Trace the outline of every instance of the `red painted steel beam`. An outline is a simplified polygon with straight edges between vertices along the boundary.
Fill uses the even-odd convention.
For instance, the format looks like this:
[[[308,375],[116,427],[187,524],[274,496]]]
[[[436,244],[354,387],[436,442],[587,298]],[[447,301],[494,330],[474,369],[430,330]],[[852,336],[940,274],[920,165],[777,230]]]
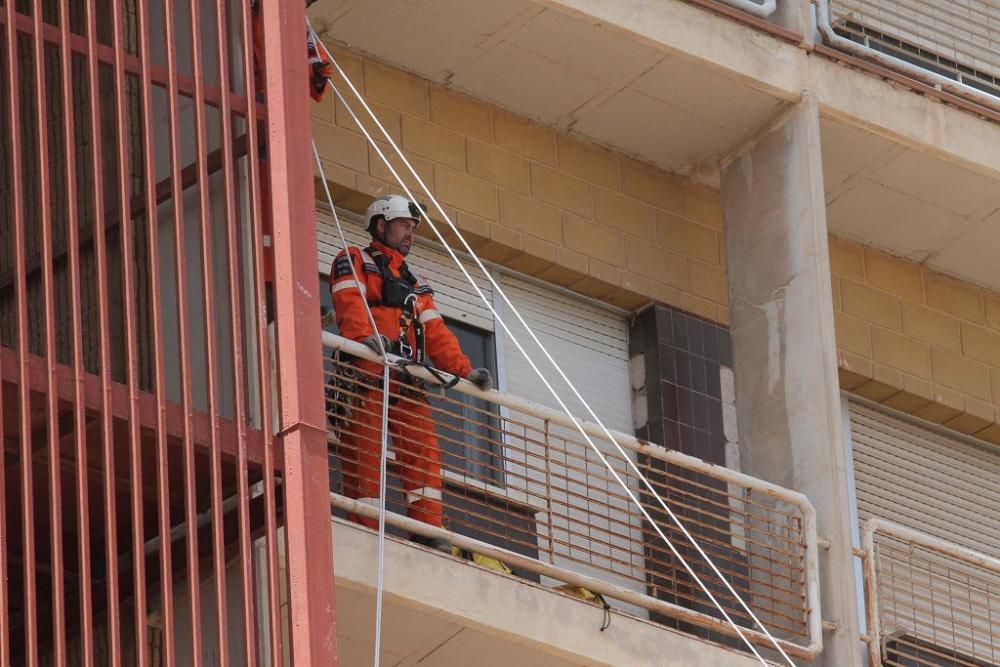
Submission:
[[[320,305],[315,276],[316,241],[313,174],[310,157],[310,126],[306,55],[304,2],[261,1],[263,40],[267,45],[265,97],[268,114],[268,172],[271,189],[270,212],[273,234],[276,349],[281,420],[280,431],[284,445],[286,523],[292,659],[295,665],[328,665],[337,663],[329,487],[319,314]]]
[[[31,459],[31,401],[27,384],[28,334],[28,293],[24,268],[26,260],[25,216],[22,186],[24,182],[21,136],[18,36],[13,29],[14,3],[7,1],[6,8],[7,81],[10,89],[6,91],[10,113],[11,151],[11,181],[13,187],[14,250],[16,271],[15,290],[17,302],[17,359],[13,368],[17,369],[18,381],[18,408],[21,451],[19,456],[22,521],[22,554],[27,565],[23,570],[26,663],[31,667],[38,664],[38,627],[36,595],[34,509],[33,485]]]
[[[86,37],[72,34],[68,36],[70,48],[74,53],[87,56],[93,50],[99,63],[114,66],[116,58],[115,48],[95,42],[92,46]],[[197,78],[175,72],[175,84],[179,93],[186,97],[194,97]],[[167,67],[152,65],[149,68],[152,83],[159,87],[167,87],[171,84]],[[42,24],[41,31],[45,42],[62,46],[64,39],[59,27],[48,24]],[[33,35],[35,30],[31,17],[17,13],[13,22],[18,33]],[[127,73],[141,76],[143,68],[140,58],[127,54],[123,54],[123,64]],[[230,93],[229,100],[232,110],[240,115],[245,115],[248,103],[244,96]],[[219,107],[221,103],[221,87],[205,87],[205,101],[210,106]],[[6,22],[6,17],[0,17],[0,22]]]
[[[97,0],[88,0],[86,4],[87,74],[91,163],[94,193],[94,254],[97,279],[96,299],[98,307],[99,355],[100,359],[101,433],[103,476],[102,485],[105,544],[106,593],[107,605],[109,661],[112,667],[119,667],[122,659],[117,640],[120,636],[120,601],[117,565],[117,513],[114,476],[114,431],[111,408],[113,403],[112,392],[108,286],[107,251],[102,218],[105,208],[104,178],[104,149],[100,121],[105,106],[101,97],[99,81],[100,65],[97,56]]]
[[[164,420],[167,436],[179,439],[185,437],[184,422],[189,421],[191,439],[195,447],[207,449],[211,422],[207,413],[196,410],[186,411],[179,403],[167,402]],[[127,386],[112,381],[108,394],[107,413],[110,419],[124,421],[128,419],[130,398]],[[44,359],[29,354],[25,366],[28,393],[39,397],[44,396],[47,370]],[[83,380],[83,392],[81,399],[85,411],[102,413],[104,408],[102,382],[99,376],[86,374]],[[3,383],[20,391],[20,373],[17,351],[0,347],[0,369]],[[138,420],[143,429],[153,433],[156,426],[157,401],[154,395],[147,392],[140,392],[138,402]],[[76,400],[74,387],[75,377],[71,367],[59,365],[56,369],[55,384],[59,401],[69,404]],[[230,460],[236,460],[236,428],[232,421],[219,418],[218,425],[221,442],[220,451]],[[247,454],[249,463],[257,467],[264,467],[264,439],[261,431],[253,430],[247,434]],[[283,470],[282,461],[273,462],[273,469],[277,474]],[[9,411],[13,407],[4,403],[4,409]]]
[[[93,227],[79,231],[76,235],[77,243],[53,243],[54,260],[62,260],[69,254],[70,248],[78,247],[82,250],[93,242]],[[158,206],[173,199],[173,178],[168,176],[156,183],[154,205]],[[181,170],[180,175],[181,191],[186,190],[198,183],[198,163],[192,163]],[[130,212],[133,218],[143,215],[149,206],[146,195],[143,193],[132,198]],[[223,159],[223,148],[208,153],[207,160],[209,174],[214,174],[222,169]],[[117,227],[120,217],[116,204],[107,209],[103,218],[105,231],[109,231]],[[29,276],[43,266],[41,253],[33,253],[26,256],[27,271]],[[232,154],[235,159],[246,154],[247,146],[246,136],[241,136],[232,141]],[[11,269],[0,271],[0,291],[13,285],[15,272]],[[76,216],[76,211],[72,210],[68,214]]]
[[[34,38],[33,43],[33,55],[37,133],[36,138],[39,160],[39,182],[41,229],[41,252],[44,262],[42,274],[43,328],[47,384],[45,405],[46,421],[45,435],[49,450],[49,532],[51,561],[54,572],[62,572],[64,565],[62,537],[62,502],[60,469],[58,403],[54,389],[56,358],[55,290],[53,262],[53,238],[52,184],[46,162],[51,158],[47,116],[48,104],[44,40]],[[53,656],[55,664],[61,665],[66,661],[65,610],[65,585],[62,576],[51,577],[51,619],[54,643]],[[35,35],[42,30],[42,7],[36,4],[33,15]]]
[[[237,432],[237,459],[236,472],[238,492],[237,512],[239,533],[237,538],[240,571],[243,588],[242,603],[245,664],[251,667],[258,666],[253,566],[249,507],[250,493],[247,469],[247,443],[245,398],[247,394],[243,334],[244,324],[241,289],[243,282],[238,250],[238,246],[241,236],[236,207],[236,175],[234,167],[233,118],[227,95],[221,97],[222,155],[225,240],[230,329],[230,341],[235,421]],[[230,90],[230,43],[224,3],[219,3],[216,24],[216,38],[219,87],[223,90]],[[238,4],[240,13],[248,12],[248,2]],[[243,90],[252,90],[252,81],[244,80]],[[216,529],[221,536],[221,525]]]
[[[70,48],[69,14],[69,0],[61,0],[59,4],[60,43],[63,128],[63,139],[65,144],[66,184],[66,197],[69,202],[67,240],[70,277],[70,333],[72,349],[73,427],[76,461],[76,533],[78,547],[80,660],[87,667],[92,667],[94,658],[93,600],[91,574],[89,471],[87,467],[87,426],[84,398],[83,338],[79,231],[79,212],[77,206],[76,153],[73,105],[72,52]]]
[[[158,199],[161,189],[155,182],[157,173],[155,156],[152,90],[152,65],[150,53],[150,35],[153,29],[147,0],[137,0],[137,29],[139,41],[139,57],[142,65],[140,79],[142,155],[144,181],[142,191],[132,202],[131,219],[136,220],[136,198],[141,201],[140,210],[145,220],[149,268],[152,334],[154,396],[156,401],[155,431],[156,449],[156,474],[158,534],[164,547],[159,550],[158,562],[159,566],[160,608],[163,618],[164,641],[164,658],[168,666],[175,665],[173,579],[170,539],[171,523],[170,515],[168,458],[169,452],[166,423],[167,401],[165,375],[162,307],[160,301],[161,292]],[[133,459],[133,467],[141,467],[141,462]],[[144,547],[144,542],[138,542],[137,552]],[[167,195],[169,187],[162,187],[163,195]],[[133,499],[138,495],[138,490],[133,488]]]
[[[198,532],[190,527],[195,524],[197,511],[196,501],[195,449],[191,380],[189,327],[187,313],[187,279],[184,206],[175,204],[173,208],[174,254],[178,331],[178,354],[181,388],[183,467],[184,471],[182,484],[185,500],[185,516],[187,529],[185,537],[190,615],[191,649],[193,666],[198,667],[202,664],[202,642]],[[164,0],[165,38],[167,70],[167,100],[169,124],[169,147],[171,198],[176,204],[183,201],[181,186],[182,177],[180,139],[180,115],[177,55],[176,14],[173,0]]]
[[[216,278],[213,265],[212,212],[210,202],[211,191],[205,158],[208,144],[205,103],[205,79],[207,75],[202,52],[202,0],[189,0],[191,22],[192,63],[195,80],[194,113],[195,125],[195,152],[200,182],[198,224],[200,240],[200,260],[206,368],[206,391],[209,414],[213,417],[209,453],[211,473],[210,490],[212,511],[215,600],[218,664],[224,667],[230,665],[227,614],[227,601],[225,591],[225,545],[222,532],[221,464],[215,417],[219,412],[218,389],[220,380],[217,347],[215,282]],[[203,7],[211,12],[211,3]]]
[[[256,367],[260,389],[258,407],[260,411],[264,445],[264,469],[269,472],[274,469],[275,456],[271,404],[271,381],[270,347],[266,307],[265,249],[263,244],[265,224],[264,199],[266,188],[262,183],[261,166],[258,158],[258,104],[250,108],[246,134],[248,145],[247,171],[249,178],[249,209],[250,248],[253,294],[253,321],[257,344]],[[277,492],[274,474],[265,474],[263,480],[263,498],[265,557],[268,603],[268,629],[271,665],[279,667],[283,664],[283,648],[280,581],[278,566],[278,547]],[[257,99],[257,68],[263,64],[255,62],[253,18],[249,12],[242,11],[240,24],[243,48],[242,71],[249,98]]]
[[[118,179],[117,201],[123,223],[119,227],[119,237],[123,299],[126,363],[125,368],[128,391],[128,441],[130,482],[131,486],[130,501],[133,556],[133,614],[135,645],[135,659],[139,667],[146,667],[149,663],[149,646],[142,638],[146,637],[148,628],[145,565],[142,550],[144,539],[144,510],[141,493],[144,487],[142,476],[140,426],[138,416],[139,406],[137,318],[137,291],[134,272],[137,265],[134,257],[133,228],[130,210],[132,179],[130,152],[129,119],[125,90],[126,83],[123,0],[112,0],[112,36],[114,51],[114,98]]]
[[[10,513],[4,510],[0,515],[0,617],[10,618],[10,600],[8,586],[8,559],[9,545],[7,520]],[[2,394],[2,384],[0,384],[0,499],[6,500],[7,496],[5,413],[6,409]],[[5,665],[11,664],[10,647],[10,623],[0,623],[0,664]],[[16,98],[8,89],[0,92],[6,96],[6,104],[11,104]],[[7,14],[13,11],[13,3],[8,2]],[[15,224],[20,224],[17,210],[14,214]],[[0,374],[6,366],[0,358]],[[9,40],[12,34],[5,32],[4,39]],[[9,130],[14,134],[14,128],[12,123]],[[5,57],[11,52],[8,48],[5,52]],[[15,191],[20,185],[15,181]],[[5,74],[9,77],[9,69]],[[11,120],[14,112],[11,111]],[[13,67],[12,63],[7,67]]]

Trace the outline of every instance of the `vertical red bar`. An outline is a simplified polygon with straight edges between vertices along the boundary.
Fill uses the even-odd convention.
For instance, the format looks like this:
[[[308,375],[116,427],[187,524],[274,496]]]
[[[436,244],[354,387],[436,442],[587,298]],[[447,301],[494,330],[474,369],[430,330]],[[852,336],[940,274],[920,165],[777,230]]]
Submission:
[[[46,432],[48,441],[50,546],[52,594],[52,616],[55,664],[63,665],[66,659],[65,608],[63,570],[61,487],[61,461],[58,412],[58,393],[55,385],[56,367],[55,287],[53,265],[51,187],[48,168],[49,152],[45,55],[45,47],[41,5],[35,5],[33,30],[35,93],[39,179],[42,252],[43,332],[45,339],[46,387]]]
[[[111,369],[108,305],[107,257],[105,231],[105,210],[103,180],[103,150],[100,126],[102,107],[100,96],[97,30],[95,0],[86,2],[86,12],[88,59],[88,75],[92,161],[92,177],[94,181],[94,206],[95,214],[93,235],[97,286],[96,302],[98,306],[101,390],[102,397],[101,430],[106,572],[107,576],[107,602],[106,609],[109,656],[112,667],[121,665],[120,636],[120,611],[118,569],[116,486],[114,471],[114,437],[112,416]]]
[[[8,578],[8,571],[7,556],[10,549],[7,530],[7,518],[11,512],[5,511],[0,513],[0,618],[10,618],[10,605],[7,582]],[[0,665],[11,665],[10,650],[9,623],[0,623]],[[0,445],[0,499],[3,499],[6,507],[7,490],[6,485],[6,448]],[[6,442],[5,433],[2,362],[0,365],[0,443]]]
[[[160,601],[165,639],[164,656],[167,665],[175,665],[174,634],[173,584],[171,549],[170,496],[168,465],[168,445],[166,427],[166,391],[165,386],[162,311],[160,304],[160,285],[159,228],[156,195],[157,172],[153,139],[151,63],[149,37],[153,29],[147,0],[137,0],[137,10],[140,64],[140,89],[142,113],[142,138],[146,232],[149,257],[150,296],[152,323],[152,347],[154,359],[154,392],[156,400],[156,417],[155,421],[158,523],[160,542]]]
[[[144,519],[141,448],[138,402],[140,389],[138,385],[138,347],[136,337],[136,293],[133,276],[135,266],[132,228],[131,197],[131,179],[127,129],[130,121],[125,98],[126,78],[122,7],[123,0],[112,0],[116,137],[119,196],[119,236],[121,248],[121,272],[123,285],[124,319],[127,358],[126,376],[129,398],[128,422],[129,456],[129,488],[131,500],[133,603],[135,629],[134,634],[135,654],[138,665],[144,667],[149,663],[147,634]]]
[[[73,420],[76,466],[76,509],[80,596],[79,604],[80,622],[80,654],[82,663],[88,667],[93,666],[93,624],[90,551],[90,539],[86,419],[84,405],[84,377],[81,313],[81,291],[77,197],[75,131],[74,124],[72,72],[72,52],[70,47],[69,12],[69,0],[60,0],[60,19],[63,113],[63,134],[66,147],[66,188],[68,207],[68,254],[70,270],[70,298],[71,320],[70,339],[73,347],[72,351],[74,386]]]
[[[285,464],[285,506],[290,608],[293,663],[297,665],[336,664],[336,647],[331,526],[317,278],[315,268],[316,246],[313,174],[310,157],[310,124],[307,93],[304,2],[262,2],[263,36],[269,52],[265,67],[268,134],[268,151],[275,274],[276,345]]]
[[[2,511],[0,515],[0,618],[10,618],[10,603],[8,587],[8,566],[7,559],[10,548],[7,529],[7,519],[10,515],[10,511]],[[0,623],[0,665],[11,665],[9,623]],[[7,472],[6,447],[0,444],[0,497],[6,508],[7,490],[6,480]],[[6,443],[4,408],[3,383],[3,366],[0,360],[0,443]],[[7,104],[12,104],[15,98],[7,94]],[[14,225],[21,224],[17,217],[11,216]],[[6,26],[11,25],[8,14],[4,16]],[[4,40],[10,40],[10,31],[5,31]],[[11,179],[10,183],[16,191],[17,181]],[[9,91],[0,91],[1,95]]]
[[[210,230],[210,184],[206,160],[208,151],[205,122],[205,78],[202,42],[200,0],[191,0],[190,7],[193,75],[195,82],[194,108],[195,124],[195,155],[198,177],[199,203],[199,225],[201,241],[201,272],[203,292],[208,414],[211,421],[209,449],[211,486],[214,570],[218,648],[218,664],[226,667],[229,663],[228,636],[226,618],[225,551],[221,489],[221,460],[218,437],[217,364],[216,358],[215,303],[212,258],[212,242]]]
[[[255,63],[254,59],[255,31],[251,15],[246,11],[242,12],[243,53],[243,67],[247,105],[247,163],[250,176],[250,225],[254,295],[254,319],[258,348],[257,360],[258,380],[260,384],[260,403],[261,425],[264,444],[264,466],[263,475],[265,522],[265,547],[266,551],[270,660],[272,665],[280,667],[283,661],[277,545],[276,493],[274,469],[274,430],[271,418],[271,374],[266,312],[263,236],[264,232],[262,204],[263,192],[258,161],[258,149]]]
[[[198,547],[195,462],[195,444],[191,435],[192,430],[191,419],[192,405],[191,390],[190,347],[188,337],[186,260],[185,249],[181,158],[179,145],[180,123],[175,13],[173,0],[164,0],[165,38],[167,61],[167,100],[169,112],[169,140],[171,199],[173,204],[174,246],[177,301],[178,342],[181,388],[181,405],[183,417],[184,480],[186,543],[186,561],[191,614],[192,662],[195,667],[202,665],[202,653],[199,551]]]
[[[246,664],[256,667],[257,659],[254,606],[252,596],[254,592],[249,514],[249,491],[247,475],[247,445],[244,374],[242,297],[240,288],[243,283],[239,266],[238,242],[240,236],[235,204],[234,161],[230,97],[229,48],[226,3],[219,3],[216,25],[217,57],[219,68],[220,111],[222,124],[222,160],[225,202],[224,206],[229,292],[234,401],[234,414],[238,437],[236,471],[238,494],[239,548],[243,595],[244,648]],[[247,11],[248,3],[242,2],[237,5],[242,13]],[[251,84],[243,86],[245,91],[252,88]],[[248,107],[251,102],[248,95]]]
[[[18,53],[14,3],[8,0],[6,6],[7,49],[10,115],[13,198],[14,203],[15,289],[17,301],[17,337],[19,370],[18,383],[19,434],[21,442],[20,463],[21,472],[22,530],[23,536],[22,555],[24,566],[25,661],[30,666],[38,664],[37,637],[33,494],[32,481],[32,445],[30,411],[30,393],[28,367],[28,327],[24,215],[22,161],[20,115],[18,106],[20,102],[18,68]]]

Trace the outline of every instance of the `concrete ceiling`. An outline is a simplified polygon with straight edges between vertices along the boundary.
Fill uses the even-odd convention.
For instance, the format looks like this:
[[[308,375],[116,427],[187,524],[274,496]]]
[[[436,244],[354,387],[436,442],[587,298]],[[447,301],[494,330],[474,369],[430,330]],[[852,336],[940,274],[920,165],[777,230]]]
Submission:
[[[711,69],[691,63],[627,36],[618,30],[524,0],[321,0],[309,12],[320,35],[449,87],[496,104],[547,125],[556,126],[678,173],[714,171],[717,159],[778,111],[781,101]]]
[[[1000,288],[1000,182],[935,156],[920,152],[852,126],[824,119],[821,128],[828,223],[832,232],[925,264],[931,268],[994,289]]]
[[[473,629],[404,605],[390,597],[384,601],[381,657],[383,666],[451,667],[457,665],[475,665],[479,667],[570,667],[576,664],[538,650]],[[362,592],[342,585],[336,588],[338,649],[341,665],[369,665],[373,663],[375,601],[372,592]]]
[[[674,172],[715,180],[719,159],[778,113],[785,101],[702,63],[666,51],[599,22],[524,0],[320,0],[309,11],[322,37],[550,126],[555,126]],[[1000,191],[1000,182],[937,157],[838,121],[824,119],[822,133],[829,224],[832,232],[929,265],[935,269],[1000,291]]]

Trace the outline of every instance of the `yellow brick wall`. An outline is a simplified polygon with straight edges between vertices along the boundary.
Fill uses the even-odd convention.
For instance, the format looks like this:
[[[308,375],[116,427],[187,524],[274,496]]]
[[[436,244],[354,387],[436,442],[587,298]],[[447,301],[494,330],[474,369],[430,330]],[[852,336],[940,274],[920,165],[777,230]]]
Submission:
[[[492,106],[452,92],[417,77],[341,49],[333,53],[414,166],[482,257],[630,310],[652,300],[668,303],[720,323],[729,323],[728,291],[725,270],[720,193],[627,157],[527,121]],[[347,111],[329,94],[323,104],[313,106],[313,133],[338,205],[362,211],[372,196],[401,191],[375,151],[370,148]],[[420,231],[430,234],[427,224]]]
[[[830,249],[841,385],[854,393],[992,442],[1000,441],[1000,295],[928,270],[917,264],[886,255],[865,246],[831,237]]]

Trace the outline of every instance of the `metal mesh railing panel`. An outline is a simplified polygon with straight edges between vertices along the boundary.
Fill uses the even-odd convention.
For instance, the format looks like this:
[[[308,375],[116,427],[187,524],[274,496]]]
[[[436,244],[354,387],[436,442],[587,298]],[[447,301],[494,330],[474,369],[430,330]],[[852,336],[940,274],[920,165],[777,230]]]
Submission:
[[[1000,664],[1000,571],[954,553],[949,553],[934,545],[935,540],[918,541],[888,529],[879,529],[874,533],[871,557],[874,566],[876,611],[880,630],[881,664],[914,667],[934,666],[977,667]]]
[[[858,43],[996,96],[1000,96],[1000,3],[993,0],[952,0],[948,2],[934,2],[930,0],[830,0],[831,22],[838,33]]]
[[[431,404],[431,423],[424,428],[433,431],[445,455],[442,468],[446,528],[539,560],[718,618],[719,613],[579,433],[531,413],[480,401],[474,406],[458,392],[427,389]],[[724,575],[774,635],[793,642],[808,643],[808,610],[806,600],[806,539],[800,507],[757,494],[753,489],[668,461],[662,448],[651,446],[640,452],[625,450],[657,492],[685,524]],[[338,357],[327,363],[328,414],[330,418],[331,468],[334,493],[358,497],[342,474],[345,459],[377,475],[379,431],[367,431],[367,438],[357,438],[359,419],[377,419],[376,406],[361,408],[358,400],[379,391],[380,375],[366,374]],[[609,441],[595,438],[594,443],[737,623],[753,628],[751,619],[687,541]],[[405,454],[414,444],[403,437],[393,437],[386,498],[388,512],[407,513],[400,475],[406,465],[420,465],[423,459]],[[411,411],[420,400],[395,381],[390,385],[390,403],[395,416]],[[390,419],[390,435],[399,436],[399,426]],[[628,609],[646,616],[646,610]],[[345,431],[356,435],[344,440]]]

